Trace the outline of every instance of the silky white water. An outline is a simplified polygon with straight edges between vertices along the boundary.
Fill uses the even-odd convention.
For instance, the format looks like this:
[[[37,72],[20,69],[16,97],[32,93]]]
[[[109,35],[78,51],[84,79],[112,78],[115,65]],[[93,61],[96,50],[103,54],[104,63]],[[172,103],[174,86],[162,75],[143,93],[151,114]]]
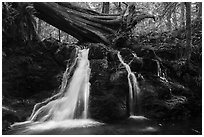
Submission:
[[[156,61],[157,65],[157,75],[162,81],[167,82],[168,82],[167,77],[166,79],[165,73],[162,73],[162,68],[161,70],[160,62],[157,60],[153,60]]]
[[[134,116],[135,114],[135,108],[138,102],[139,98],[140,89],[138,85],[137,79],[133,72],[131,70],[129,65],[123,61],[122,56],[121,57],[120,52],[118,52],[118,55],[117,53],[120,62],[122,63],[126,70],[127,70],[128,74],[127,79],[128,77],[129,93],[129,102],[130,116]]]
[[[88,120],[88,113],[89,89],[90,85],[89,81],[90,73],[91,70],[89,66],[89,62],[88,57],[89,49],[82,49],[84,50],[79,50],[77,51],[78,55],[74,62],[73,63],[69,69],[68,67],[64,73],[62,81],[61,88],[58,94],[55,95],[43,102],[36,104],[30,117],[28,121],[23,122],[19,123],[15,123],[12,127],[28,124],[34,122],[35,124],[38,123],[45,125],[47,124],[47,127],[48,126],[50,122],[52,126],[54,122],[55,123],[59,123],[54,126],[61,124],[66,121],[70,121],[73,120],[76,124],[76,120],[80,119],[81,120],[87,122],[87,124],[94,123],[94,121]],[[70,76],[71,71],[73,71],[73,74],[69,80],[68,79]]]
[[[89,49],[85,49],[83,50],[79,50],[79,51],[76,64],[77,65],[73,75],[71,79],[70,83],[66,84],[67,82],[63,81],[64,82],[61,88],[65,90],[63,96],[55,100],[48,103],[47,105],[43,106],[36,111],[30,119],[31,121],[37,119],[35,118],[40,119],[37,121],[48,121],[46,120],[60,121],[68,119],[82,118],[84,119],[88,117],[88,108],[89,88],[90,85],[89,80],[90,70],[89,66],[88,53]],[[65,80],[67,81],[67,79],[63,79]]]
[[[158,68],[157,73],[158,78],[159,77],[163,77],[161,69],[160,64],[158,60],[155,60],[157,64],[157,70]]]

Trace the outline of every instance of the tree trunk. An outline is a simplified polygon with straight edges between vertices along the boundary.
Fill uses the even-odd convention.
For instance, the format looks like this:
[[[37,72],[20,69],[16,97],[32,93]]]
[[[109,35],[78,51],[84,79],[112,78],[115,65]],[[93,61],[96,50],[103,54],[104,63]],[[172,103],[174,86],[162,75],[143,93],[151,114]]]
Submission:
[[[109,2],[103,2],[102,9],[102,13],[110,14],[109,13]]]
[[[176,9],[175,7],[173,14],[173,20],[175,29],[177,29],[178,25],[177,22]]]
[[[197,4],[198,10],[198,18],[202,18],[202,2],[198,2]]]
[[[41,28],[42,20],[40,19],[38,19],[38,22],[37,31],[39,35],[41,32]]]
[[[114,6],[115,4],[116,9],[114,9],[118,12],[116,13],[121,13],[122,12],[121,3],[122,2],[113,2]]]
[[[117,8],[119,13],[123,12],[122,11],[121,4],[121,2],[118,2],[118,7]]]
[[[181,2],[181,25],[180,23],[181,27],[185,26],[184,18],[185,14],[184,9],[185,11],[185,6],[183,2]]]
[[[171,3],[170,2],[165,2],[163,4],[165,9],[164,9],[164,13],[163,13],[164,15],[166,14],[166,18],[167,20],[166,20],[167,22],[166,22],[166,26],[168,31],[171,31],[171,26],[172,26],[172,23],[171,23],[171,15],[172,15],[172,12],[170,8],[171,7]],[[166,13],[167,13],[167,14]]]
[[[59,28],[58,31],[59,42],[61,42],[61,33]]]
[[[66,41],[69,42],[70,41],[69,34],[67,34],[67,38]]]
[[[101,13],[75,6],[70,3],[52,3],[34,2],[33,5],[37,12],[35,15],[39,18],[50,24],[63,31],[71,35],[76,38],[81,42],[88,42],[103,43],[107,45],[108,45],[112,43],[113,37],[117,37],[118,33],[119,34],[118,30],[128,30],[124,27],[130,26],[133,27],[138,23],[144,19],[147,18],[151,18],[155,19],[153,15],[145,14],[138,15],[132,14],[124,16],[123,14],[114,14],[112,15]],[[132,21],[128,24],[126,20],[127,20],[127,16],[131,16],[132,17]]]
[[[171,27],[172,26],[171,21],[171,12],[169,12],[167,16],[167,27],[168,31],[171,31],[172,30]]]
[[[186,10],[186,55],[188,59],[189,60],[191,56],[191,2],[185,2]]]

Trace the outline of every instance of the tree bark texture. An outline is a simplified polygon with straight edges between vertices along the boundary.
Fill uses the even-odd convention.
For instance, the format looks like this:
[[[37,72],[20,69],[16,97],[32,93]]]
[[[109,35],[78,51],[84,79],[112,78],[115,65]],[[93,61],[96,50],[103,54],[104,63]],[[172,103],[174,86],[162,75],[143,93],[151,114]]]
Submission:
[[[42,20],[40,19],[38,19],[38,24],[37,29],[38,27],[37,31],[39,35],[41,32],[41,28]]]
[[[171,31],[172,30],[171,27],[172,26],[171,21],[171,13],[172,12],[168,13],[167,18],[167,27],[168,31]]]
[[[125,16],[123,15],[125,14],[110,14],[100,13],[87,9],[75,6],[70,3],[54,3],[46,2],[34,2],[33,5],[36,11],[36,16],[41,19],[48,23],[65,32],[71,35],[76,38],[81,42],[88,42],[103,43],[106,45],[108,45],[112,43],[112,37],[116,37],[119,33],[119,30],[127,30],[127,27],[133,27],[139,22],[146,18],[151,18],[155,19],[156,18],[152,15],[146,14],[139,14],[141,15],[133,14],[129,14]],[[132,18],[131,22],[127,22],[127,18]]]
[[[61,32],[59,28],[58,30],[58,38],[61,43]]]
[[[185,13],[185,7],[184,2],[181,2],[181,27],[185,25],[184,19]]]
[[[103,2],[102,9],[102,13],[110,14],[109,13],[109,2]]]
[[[201,18],[202,18],[202,2],[198,2],[198,17]]]
[[[186,54],[188,59],[190,59],[191,53],[191,2],[185,2],[186,10],[186,32],[187,30],[186,35]]]
[[[177,29],[178,26],[177,21],[176,8],[175,8],[173,12],[173,20],[175,29]]]

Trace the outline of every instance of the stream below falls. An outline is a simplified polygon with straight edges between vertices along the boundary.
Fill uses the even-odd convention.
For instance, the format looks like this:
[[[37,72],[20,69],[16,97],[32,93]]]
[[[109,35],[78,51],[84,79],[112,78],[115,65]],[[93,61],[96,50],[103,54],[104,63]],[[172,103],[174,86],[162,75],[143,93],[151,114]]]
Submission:
[[[172,122],[160,122],[151,120],[146,118],[142,116],[133,116],[125,120],[110,124],[97,122],[93,120],[87,119],[80,119],[63,121],[57,124],[55,123],[44,122],[42,123],[29,123],[19,126],[13,127],[13,129],[4,134],[11,135],[46,135],[100,135],[197,135],[202,134],[202,129],[198,129],[202,123],[201,119],[199,118],[193,119],[195,120]]]

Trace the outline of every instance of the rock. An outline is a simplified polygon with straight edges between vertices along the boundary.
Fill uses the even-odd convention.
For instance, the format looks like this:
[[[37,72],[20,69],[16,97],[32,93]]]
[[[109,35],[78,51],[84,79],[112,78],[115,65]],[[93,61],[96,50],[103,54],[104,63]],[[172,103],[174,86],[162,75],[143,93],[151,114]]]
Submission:
[[[133,53],[130,49],[126,48],[122,48],[120,51],[120,53],[125,63],[129,64],[134,57]]]
[[[170,81],[165,81],[155,76],[149,77],[144,76],[144,80],[140,82],[141,96],[141,108],[142,112],[145,116],[160,120],[162,119],[164,120],[189,118],[189,111],[186,106],[188,102],[187,96],[188,97],[190,97],[189,93],[191,92],[188,89],[183,86],[179,84],[173,83]]]
[[[143,59],[138,57],[134,57],[129,66],[130,66],[131,70],[135,72],[139,72],[138,73],[142,71],[143,65]]]
[[[2,121],[3,119],[2,124],[2,130],[3,132],[8,130],[11,124],[12,124],[16,121],[20,121],[19,117],[17,116],[16,111],[5,106],[3,106],[2,109]]]
[[[157,61],[149,58],[143,58],[143,65],[141,69],[141,72],[146,73],[151,73],[155,75],[157,75],[158,71],[158,66]]]
[[[107,59],[108,63],[112,63],[115,62],[113,63],[119,62],[119,60],[117,54],[119,52],[115,51],[111,51],[107,53]]]
[[[58,64],[65,69],[66,69],[66,64],[67,66],[68,61],[71,62],[75,59],[76,55],[76,48],[78,48],[74,45],[62,45],[57,51],[53,53],[53,57]]]
[[[123,69],[124,70],[116,71],[116,72],[111,74],[110,77],[110,82],[114,85],[119,85],[123,84],[127,85],[128,81],[127,83],[127,71]]]
[[[100,44],[91,43],[89,44],[87,45],[89,46],[85,45],[89,48],[89,58],[88,56],[89,60],[96,59],[103,59],[107,57],[108,49],[104,44],[98,43]]]
[[[90,62],[91,66],[91,71],[92,71],[90,80],[91,84],[90,99],[90,113],[91,117],[100,121],[104,121],[108,122],[117,120],[122,118],[126,118],[127,117],[126,104],[126,96],[128,92],[127,79],[127,73],[124,71],[118,71],[114,73],[110,73],[113,71],[109,71],[110,67],[106,59],[97,59],[93,60],[93,58]]]

